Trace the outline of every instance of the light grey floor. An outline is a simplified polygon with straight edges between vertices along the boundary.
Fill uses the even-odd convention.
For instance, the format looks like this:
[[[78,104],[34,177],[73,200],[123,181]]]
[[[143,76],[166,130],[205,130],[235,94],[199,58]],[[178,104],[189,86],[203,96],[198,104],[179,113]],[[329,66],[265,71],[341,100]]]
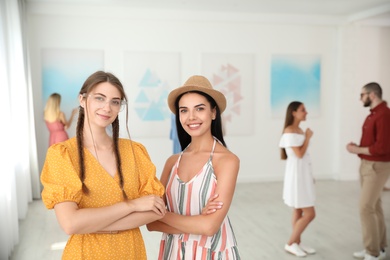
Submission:
[[[281,197],[283,184],[279,182],[263,183],[238,184],[236,190],[234,201],[229,213],[236,235],[241,255],[243,260],[278,259],[297,259],[297,257],[288,254],[283,249],[291,230],[290,224],[291,210],[283,204]],[[317,181],[316,185],[317,193],[317,204],[316,209],[317,217],[304,233],[303,242],[317,249],[317,254],[305,258],[314,260],[325,259],[333,260],[338,259],[353,259],[351,252],[362,249],[360,226],[358,211],[359,185],[357,181]],[[20,243],[15,249],[11,260],[48,260],[61,259],[62,249],[50,250],[53,244],[66,241],[67,237],[61,230],[58,225],[53,211],[46,210],[39,199],[30,204],[27,218],[20,222]],[[148,259],[157,259],[159,242],[161,235],[156,232],[151,233],[142,227],[144,238],[148,253]],[[387,232],[390,238],[390,190],[383,193],[382,201],[386,218]],[[390,248],[387,248],[387,259],[390,259]]]

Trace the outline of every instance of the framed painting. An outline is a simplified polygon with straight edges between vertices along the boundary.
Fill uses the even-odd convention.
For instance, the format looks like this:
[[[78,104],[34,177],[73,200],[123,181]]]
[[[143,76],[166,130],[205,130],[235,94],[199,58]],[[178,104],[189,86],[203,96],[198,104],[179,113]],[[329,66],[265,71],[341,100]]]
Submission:
[[[289,103],[293,101],[299,101],[304,103],[311,116],[317,117],[320,115],[321,101],[321,57],[318,55],[273,55],[271,62],[271,83],[270,100],[272,115],[274,117],[280,118],[285,116],[286,110]]]
[[[237,54],[215,53],[204,53],[202,56],[202,75],[208,78],[214,88],[222,92],[226,96],[227,102],[227,107],[225,111],[222,115],[224,129],[224,133],[228,135],[249,135],[253,133],[253,99],[254,77],[254,55],[250,54]]]
[[[67,49],[44,49],[41,51],[42,71],[42,98],[44,105],[51,93],[57,93],[61,95],[61,110],[65,113],[67,118],[69,118],[71,111],[79,105],[78,94],[85,80],[95,71],[104,69],[104,51],[100,50],[89,50]],[[68,132],[69,136],[75,135],[75,129],[76,125],[74,122]]]
[[[181,57],[180,53],[148,52],[125,52],[124,57],[124,71],[125,89],[128,94],[129,103],[130,131],[132,136],[137,137],[169,137],[171,129],[171,112],[168,107],[167,102],[167,97],[170,91],[180,85]]]

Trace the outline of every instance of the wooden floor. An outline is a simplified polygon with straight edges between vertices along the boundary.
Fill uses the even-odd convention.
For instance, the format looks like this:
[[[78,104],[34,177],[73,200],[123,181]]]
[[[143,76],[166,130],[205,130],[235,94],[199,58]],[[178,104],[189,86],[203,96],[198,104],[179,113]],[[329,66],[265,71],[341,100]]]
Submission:
[[[285,252],[283,248],[291,232],[290,222],[291,216],[291,209],[284,205],[281,198],[283,184],[279,182],[263,183],[237,184],[235,196],[229,215],[235,231],[241,255],[243,260],[278,259],[296,259],[296,257]],[[314,260],[325,259],[333,260],[338,259],[353,259],[352,252],[362,249],[359,215],[358,211],[359,185],[357,181],[317,181],[316,186],[317,191],[316,218],[303,234],[303,242],[317,249],[317,254],[305,258]],[[28,217],[20,223],[20,243],[15,249],[11,260],[46,260],[61,259],[61,242],[66,241],[67,237],[61,230],[58,225],[53,211],[46,210],[40,200],[35,200],[29,207]],[[142,227],[144,238],[148,253],[148,259],[157,259],[159,242],[161,235],[156,232],[151,233]],[[388,238],[390,238],[390,190],[383,193],[382,198],[387,227]],[[51,250],[52,245],[56,246],[56,243],[60,243],[57,250]],[[388,247],[386,259],[390,259],[390,248]]]

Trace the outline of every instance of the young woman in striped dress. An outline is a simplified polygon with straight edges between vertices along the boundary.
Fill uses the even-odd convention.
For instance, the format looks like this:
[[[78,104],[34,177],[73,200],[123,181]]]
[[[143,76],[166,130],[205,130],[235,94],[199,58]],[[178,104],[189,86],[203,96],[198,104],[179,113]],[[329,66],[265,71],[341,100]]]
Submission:
[[[158,221],[148,224],[148,230],[163,232],[160,248],[159,260],[175,259],[241,259],[231,223],[227,215],[233,198],[239,167],[239,158],[227,149],[222,134],[221,113],[226,109],[226,99],[222,93],[212,88],[210,83],[204,76],[191,76],[183,86],[172,91],[168,97],[169,108],[176,116],[176,125],[182,152],[171,156],[167,160],[161,176],[161,181],[166,189],[165,198],[168,211],[164,217]]]

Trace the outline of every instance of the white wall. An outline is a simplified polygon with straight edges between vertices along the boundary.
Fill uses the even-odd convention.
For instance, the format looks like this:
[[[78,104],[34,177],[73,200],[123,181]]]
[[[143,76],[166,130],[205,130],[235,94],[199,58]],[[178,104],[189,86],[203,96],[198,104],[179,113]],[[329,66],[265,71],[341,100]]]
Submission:
[[[362,107],[359,94],[362,86],[369,82],[376,81],[382,86],[383,94],[383,99],[390,102],[390,73],[387,72],[390,67],[390,28],[363,26],[356,25],[341,28],[343,39],[341,50],[342,50],[342,74],[340,78],[340,106],[338,123],[340,131],[339,138],[340,145],[343,149],[348,141],[360,142],[361,128],[364,120],[370,110]],[[347,153],[344,151],[340,153],[339,161],[340,165],[339,174],[339,179],[354,179],[357,177],[358,165],[358,158]]]
[[[321,116],[313,118],[309,116],[303,127],[311,127],[314,131],[314,137],[310,148],[316,177],[324,179],[357,179],[357,158],[346,153],[345,144],[351,140],[358,141],[361,125],[368,110],[362,108],[358,99],[361,86],[370,81],[377,81],[384,86],[385,97],[390,95],[390,80],[388,71],[390,60],[390,29],[350,25],[341,26],[336,22],[325,21],[320,23],[314,18],[296,22],[279,18],[264,20],[254,15],[186,12],[172,11],[162,13],[152,10],[135,10],[125,6],[120,7],[94,7],[65,5],[59,6],[30,3],[28,7],[29,45],[32,66],[39,160],[40,167],[42,167],[47,147],[48,132],[43,122],[42,114],[44,103],[41,99],[41,50],[45,48],[68,49],[105,50],[105,70],[112,72],[123,80],[123,55],[125,51],[141,51],[180,52],[182,57],[182,83],[191,75],[200,73],[200,54],[206,52],[229,53],[250,53],[256,56],[254,86],[246,86],[254,89],[254,134],[249,136],[225,136],[229,148],[241,158],[241,166],[239,182],[254,181],[283,180],[284,164],[279,158],[278,143],[283,125],[283,119],[271,119],[270,100],[270,59],[272,54],[318,54],[322,56],[321,73]],[[157,175],[159,176],[166,158],[170,155],[172,145],[167,132],[167,138],[132,138],[145,145],[157,167]]]

